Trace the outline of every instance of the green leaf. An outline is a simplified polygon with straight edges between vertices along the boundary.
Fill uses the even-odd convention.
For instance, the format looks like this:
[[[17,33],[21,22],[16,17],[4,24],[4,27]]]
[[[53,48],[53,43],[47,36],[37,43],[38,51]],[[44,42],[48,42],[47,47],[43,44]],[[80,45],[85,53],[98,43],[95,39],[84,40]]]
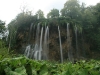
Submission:
[[[45,64],[41,67],[40,74],[41,75],[48,75],[48,69],[46,64]]]

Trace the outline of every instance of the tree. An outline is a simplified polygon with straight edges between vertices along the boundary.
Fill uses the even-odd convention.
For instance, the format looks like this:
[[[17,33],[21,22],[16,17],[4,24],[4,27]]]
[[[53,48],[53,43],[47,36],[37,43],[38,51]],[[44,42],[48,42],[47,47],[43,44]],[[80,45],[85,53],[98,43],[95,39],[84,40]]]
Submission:
[[[9,34],[8,38],[9,44],[9,48],[13,48],[17,46],[15,45],[20,41],[16,40],[21,36],[20,33],[20,32],[24,33],[26,29],[27,30],[28,30],[30,26],[34,19],[35,19],[37,18],[33,18],[35,17],[30,14],[30,10],[29,12],[27,11],[28,12],[23,12],[18,14],[15,19],[11,21],[8,25]],[[23,35],[23,34],[22,33],[22,35]]]
[[[5,29],[5,22],[4,22],[0,20],[0,34],[1,32],[2,34]]]
[[[98,4],[94,7],[95,12],[94,13],[95,17],[96,15],[97,21],[97,27],[100,27],[100,3],[96,3]]]
[[[72,19],[78,19],[80,16],[80,6],[78,0],[68,0],[64,5],[64,7],[61,11],[61,16],[68,17],[70,17]]]
[[[53,9],[47,14],[47,18],[58,18],[59,16],[59,10],[57,9]]]
[[[45,18],[44,15],[43,11],[39,9],[36,13],[36,15],[34,15],[38,18],[36,19],[41,19]]]
[[[92,24],[92,28],[93,27],[91,31],[89,30],[87,31],[90,31],[89,34],[91,33],[90,38],[91,36],[92,43],[93,41],[91,49],[96,51],[100,51],[100,3],[97,3],[97,5],[91,7],[91,11],[92,15],[89,17],[92,18],[92,22],[91,20]],[[89,11],[90,11],[90,10],[89,9]]]

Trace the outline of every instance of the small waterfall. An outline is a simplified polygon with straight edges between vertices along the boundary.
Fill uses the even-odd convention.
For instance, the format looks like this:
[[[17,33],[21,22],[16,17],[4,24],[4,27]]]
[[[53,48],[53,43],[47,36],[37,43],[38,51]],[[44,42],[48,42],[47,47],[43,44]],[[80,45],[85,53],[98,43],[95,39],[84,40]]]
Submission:
[[[43,59],[46,60],[48,59],[48,55],[49,51],[48,45],[49,35],[49,30],[48,25],[45,30],[44,40],[43,53]]]
[[[47,42],[48,44],[47,43],[48,55],[48,59],[49,57],[49,29],[48,27],[47,36]]]
[[[78,45],[77,34],[77,26],[75,24],[75,30],[76,42],[76,54],[77,58],[79,58],[79,54]]]
[[[38,23],[36,33],[36,40],[35,38],[36,41],[34,46],[34,50],[33,47],[32,49],[30,43],[28,40],[29,44],[26,48],[24,54],[26,56],[30,58],[36,59],[37,60],[41,60],[43,55],[43,59],[47,60],[48,58],[48,52],[49,48],[48,50],[49,45],[48,47],[49,34],[49,30],[48,25],[46,28],[44,38],[44,45],[43,42],[42,39],[43,41],[42,37],[43,39],[43,26],[41,29],[41,36],[40,33],[40,26]],[[29,41],[31,37],[31,34],[33,25],[32,23],[30,28]],[[40,41],[39,39],[40,37]],[[41,48],[43,47],[43,49]],[[43,46],[42,45],[43,43]]]
[[[62,50],[61,39],[59,26],[58,26],[59,38],[60,45],[60,49],[61,59],[61,63],[63,63],[63,54]]]
[[[41,60],[41,56],[42,48],[42,42],[43,32],[43,28],[42,26],[41,32],[40,43],[39,55],[39,60]]]
[[[37,60],[38,60],[38,55],[39,49],[38,44],[35,44],[34,51],[32,53],[33,58]],[[34,55],[34,56],[33,57],[33,55]]]
[[[40,24],[38,23],[37,27],[36,36],[36,40],[34,50],[32,54],[33,56],[34,54],[34,58],[38,60],[39,56],[39,38],[40,28]]]
[[[31,46],[29,44],[27,47],[26,45],[26,49],[24,53],[24,54],[26,57],[30,57],[31,50]]]
[[[67,41],[68,47],[67,45],[68,51],[68,57],[69,61],[73,62],[74,61],[73,58],[71,46],[71,40],[69,28],[69,23],[67,23]]]
[[[36,43],[39,47],[39,36],[40,30],[40,26],[39,22],[37,26],[36,37]]]
[[[27,45],[24,53],[25,56],[31,58],[31,54],[33,53],[31,53],[33,49],[31,49],[30,41],[31,37],[32,28],[33,26],[33,22],[30,27],[29,36],[28,43],[28,47]]]

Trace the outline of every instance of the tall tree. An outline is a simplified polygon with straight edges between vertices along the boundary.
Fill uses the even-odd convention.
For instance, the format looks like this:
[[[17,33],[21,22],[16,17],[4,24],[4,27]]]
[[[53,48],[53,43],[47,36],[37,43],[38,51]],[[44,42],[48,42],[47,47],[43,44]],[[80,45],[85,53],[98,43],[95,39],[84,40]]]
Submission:
[[[47,18],[58,18],[59,16],[59,10],[57,9],[53,9],[47,14]]]
[[[78,0],[68,0],[64,5],[64,7],[61,11],[61,15],[65,17],[70,17],[72,19],[78,19],[80,16],[80,6]]]
[[[43,11],[39,9],[36,13],[36,17],[39,19],[41,19],[45,18],[44,15]]]

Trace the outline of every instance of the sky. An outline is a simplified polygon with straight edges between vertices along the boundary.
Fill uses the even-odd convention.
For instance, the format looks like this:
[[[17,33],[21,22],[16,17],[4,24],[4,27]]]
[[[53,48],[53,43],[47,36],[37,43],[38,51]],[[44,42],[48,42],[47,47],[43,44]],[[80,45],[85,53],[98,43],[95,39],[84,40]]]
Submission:
[[[12,19],[14,19],[17,15],[18,14],[22,11],[23,6],[24,7],[28,10],[32,11],[33,14],[35,14],[37,10],[38,11],[40,9],[44,12],[45,16],[46,16],[46,15],[51,9],[55,8],[61,10],[63,8],[64,4],[67,0],[0,0],[0,20],[5,21],[7,25]],[[89,5],[96,5],[96,3],[100,2],[99,0],[79,0],[80,3],[83,2],[88,6]]]

